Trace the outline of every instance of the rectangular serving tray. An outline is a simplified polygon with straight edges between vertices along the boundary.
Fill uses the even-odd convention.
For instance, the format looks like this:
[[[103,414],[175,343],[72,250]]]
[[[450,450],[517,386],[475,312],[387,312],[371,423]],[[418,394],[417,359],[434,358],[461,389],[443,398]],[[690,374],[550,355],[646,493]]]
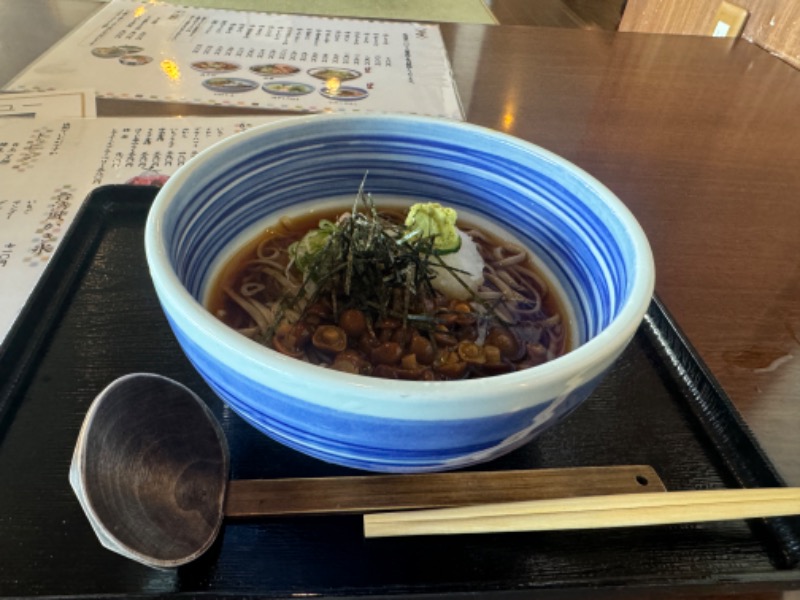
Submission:
[[[186,595],[287,597],[294,595],[336,596],[465,595],[470,597],[537,590],[737,584],[797,585],[800,581],[800,523],[794,518],[606,530],[364,540],[357,515],[279,517],[227,522],[213,548],[192,564],[173,570],[156,571],[101,548],[68,484],[68,469],[79,429],[92,398],[115,377],[136,371],[157,372],[187,384],[206,401],[224,428],[231,449],[232,479],[287,477],[333,477],[361,473],[315,460],[279,445],[248,426],[218,400],[187,361],[171,333],[154,294],[144,258],[143,227],[155,188],[111,186],[93,191],[0,352],[0,596]],[[669,490],[784,485],[736,411],[656,297],[632,344],[589,400],[561,424],[511,454],[480,467],[484,470],[642,464],[654,466]]]

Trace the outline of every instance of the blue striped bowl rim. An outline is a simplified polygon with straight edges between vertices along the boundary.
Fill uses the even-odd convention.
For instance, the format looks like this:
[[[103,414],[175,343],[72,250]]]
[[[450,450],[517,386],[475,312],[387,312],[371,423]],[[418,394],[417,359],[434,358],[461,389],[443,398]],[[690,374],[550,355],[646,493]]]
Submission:
[[[429,117],[373,115],[315,115],[291,118],[243,132],[200,153],[175,174],[160,191],[149,216],[146,231],[146,250],[153,280],[164,308],[178,325],[215,348],[221,362],[249,371],[283,393],[295,393],[308,401],[342,408],[339,394],[347,390],[349,410],[382,416],[438,418],[453,411],[456,403],[458,416],[479,416],[515,408],[520,400],[501,400],[531,389],[531,402],[549,400],[563,392],[565,382],[573,388],[597,376],[630,340],[648,307],[654,286],[653,258],[644,233],[626,206],[600,182],[568,161],[533,144],[482,127]],[[582,345],[568,354],[535,369],[487,379],[450,382],[390,382],[333,372],[290,359],[237,335],[210,315],[201,304],[209,274],[220,254],[256,223],[296,210],[297,202],[316,203],[334,196],[352,197],[367,169],[369,188],[376,198],[389,194],[440,201],[492,222],[531,249],[561,282],[578,321],[577,333]],[[501,397],[496,406],[487,407],[486,397]],[[337,390],[320,398],[319,390]]]

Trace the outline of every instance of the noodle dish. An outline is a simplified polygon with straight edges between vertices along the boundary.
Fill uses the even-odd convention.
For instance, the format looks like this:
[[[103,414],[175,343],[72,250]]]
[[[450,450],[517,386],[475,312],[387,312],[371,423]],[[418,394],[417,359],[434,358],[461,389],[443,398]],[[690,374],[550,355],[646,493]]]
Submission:
[[[496,459],[553,431],[592,396],[636,333],[650,305],[655,281],[653,257],[645,234],[622,200],[586,171],[544,148],[487,128],[451,120],[409,115],[322,114],[289,117],[233,135],[196,155],[166,181],[150,209],[144,239],[148,268],[162,309],[181,348],[200,375],[231,412],[277,442],[322,461],[374,472],[432,472],[468,467]]]

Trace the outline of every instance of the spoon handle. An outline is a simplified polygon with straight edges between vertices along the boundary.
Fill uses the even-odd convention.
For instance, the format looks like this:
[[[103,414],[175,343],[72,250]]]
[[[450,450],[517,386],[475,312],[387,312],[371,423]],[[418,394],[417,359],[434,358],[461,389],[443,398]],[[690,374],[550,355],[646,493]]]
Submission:
[[[225,506],[225,517],[252,517],[270,515],[353,513],[453,506],[536,499],[621,493],[657,492],[666,490],[657,473],[650,466],[636,465],[551,469],[491,471],[473,471],[403,475],[388,475],[260,480],[233,480],[229,482]]]
[[[370,537],[559,530],[643,526],[769,517],[800,514],[800,488],[760,488],[756,489],[734,489],[615,495],[580,498],[503,503],[444,509],[372,514],[364,516],[365,537]]]

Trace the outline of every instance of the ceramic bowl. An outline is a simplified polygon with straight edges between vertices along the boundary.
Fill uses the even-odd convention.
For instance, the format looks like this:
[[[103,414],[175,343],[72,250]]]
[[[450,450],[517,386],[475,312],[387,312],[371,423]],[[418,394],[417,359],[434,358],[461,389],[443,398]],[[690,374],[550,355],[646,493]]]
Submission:
[[[560,421],[586,399],[632,338],[650,303],[654,285],[654,265],[647,239],[631,212],[602,184],[569,162],[541,148],[496,131],[458,122],[413,116],[318,115],[289,118],[244,132],[214,145],[188,162],[160,190],[149,215],[145,236],[147,259],[155,289],[176,337],[193,365],[221,398],[246,421],[275,440],[325,461],[371,471],[410,472],[449,470],[487,461],[513,450]],[[203,308],[204,297],[221,262],[264,226],[283,215],[304,213],[334,197],[353,198],[366,171],[373,197],[397,196],[441,202],[482,221],[528,247],[561,288],[568,305],[575,350],[536,368],[486,378],[443,382],[395,381],[342,373],[305,363],[261,346],[228,328]]]

